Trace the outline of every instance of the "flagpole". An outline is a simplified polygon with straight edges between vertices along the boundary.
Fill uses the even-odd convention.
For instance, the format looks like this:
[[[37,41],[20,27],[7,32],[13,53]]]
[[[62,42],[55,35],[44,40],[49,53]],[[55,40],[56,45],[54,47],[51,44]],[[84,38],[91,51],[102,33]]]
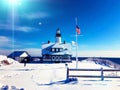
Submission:
[[[78,36],[77,31],[76,33],[76,70],[78,67],[78,38],[77,40]],[[77,25],[77,16],[76,18],[76,27]]]

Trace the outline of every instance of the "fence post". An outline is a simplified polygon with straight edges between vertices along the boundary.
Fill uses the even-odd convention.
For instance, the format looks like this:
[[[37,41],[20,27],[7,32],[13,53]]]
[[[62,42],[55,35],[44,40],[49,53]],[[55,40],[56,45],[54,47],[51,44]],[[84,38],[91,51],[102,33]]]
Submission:
[[[103,68],[101,68],[101,81],[105,80],[104,79],[104,74],[103,76],[104,72],[103,74]]]
[[[66,80],[70,79],[69,78],[69,71],[68,64],[65,64],[67,71],[66,76]]]

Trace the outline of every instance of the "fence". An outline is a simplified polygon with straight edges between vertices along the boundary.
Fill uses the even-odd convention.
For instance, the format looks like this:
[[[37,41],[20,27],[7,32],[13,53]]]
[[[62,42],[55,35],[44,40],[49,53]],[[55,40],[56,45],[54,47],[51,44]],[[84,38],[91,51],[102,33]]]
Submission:
[[[98,69],[69,69],[67,66],[67,73],[66,78],[69,79],[69,77],[78,77],[91,78],[101,78],[102,82],[104,79],[105,78],[120,78],[120,73],[118,76],[117,73],[120,72],[120,69],[102,69],[104,68]],[[96,71],[100,72],[100,75],[82,75],[70,74],[71,71],[74,72],[86,71],[87,73],[87,71],[91,72],[92,71]],[[103,74],[106,72],[114,72],[117,74],[115,75],[109,75],[107,76]]]

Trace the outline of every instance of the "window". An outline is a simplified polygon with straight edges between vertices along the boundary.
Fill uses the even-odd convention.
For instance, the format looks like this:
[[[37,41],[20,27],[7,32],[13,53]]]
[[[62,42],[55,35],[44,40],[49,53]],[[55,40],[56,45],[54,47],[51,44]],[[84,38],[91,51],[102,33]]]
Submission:
[[[57,61],[59,58],[57,55],[56,57]]]
[[[59,50],[60,52],[64,50],[62,49],[61,47]]]
[[[54,52],[60,52],[64,50],[61,48],[51,48],[51,51]]]
[[[59,60],[62,60],[62,56],[58,57],[61,59]]]
[[[60,51],[58,50],[60,49],[56,48],[56,52]]]
[[[56,51],[54,50],[56,49],[52,48],[52,52]]]

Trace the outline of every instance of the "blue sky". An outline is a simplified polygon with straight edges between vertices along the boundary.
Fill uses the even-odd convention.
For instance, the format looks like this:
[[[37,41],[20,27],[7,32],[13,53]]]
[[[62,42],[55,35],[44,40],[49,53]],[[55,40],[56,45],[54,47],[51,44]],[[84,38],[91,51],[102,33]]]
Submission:
[[[38,54],[41,47],[41,43],[46,42],[49,40],[52,42],[56,41],[55,40],[55,33],[57,28],[61,29],[62,36],[62,40],[71,43],[71,41],[75,40],[74,34],[77,32],[75,31],[76,25],[75,19],[77,16],[78,20],[78,26],[79,26],[81,30],[81,34],[78,38],[79,50],[79,55],[84,56],[120,56],[119,52],[120,50],[120,37],[119,32],[120,34],[120,0],[18,0],[19,2],[18,4],[14,6],[15,10],[14,14],[14,28],[15,26],[14,35],[15,38],[13,42],[12,36],[12,7],[8,2],[8,0],[0,0],[0,49],[3,51],[8,50],[6,51],[12,50],[13,43],[14,42],[15,51],[16,50],[28,50],[32,52],[32,50],[37,52]],[[73,50],[74,52],[74,47]]]

